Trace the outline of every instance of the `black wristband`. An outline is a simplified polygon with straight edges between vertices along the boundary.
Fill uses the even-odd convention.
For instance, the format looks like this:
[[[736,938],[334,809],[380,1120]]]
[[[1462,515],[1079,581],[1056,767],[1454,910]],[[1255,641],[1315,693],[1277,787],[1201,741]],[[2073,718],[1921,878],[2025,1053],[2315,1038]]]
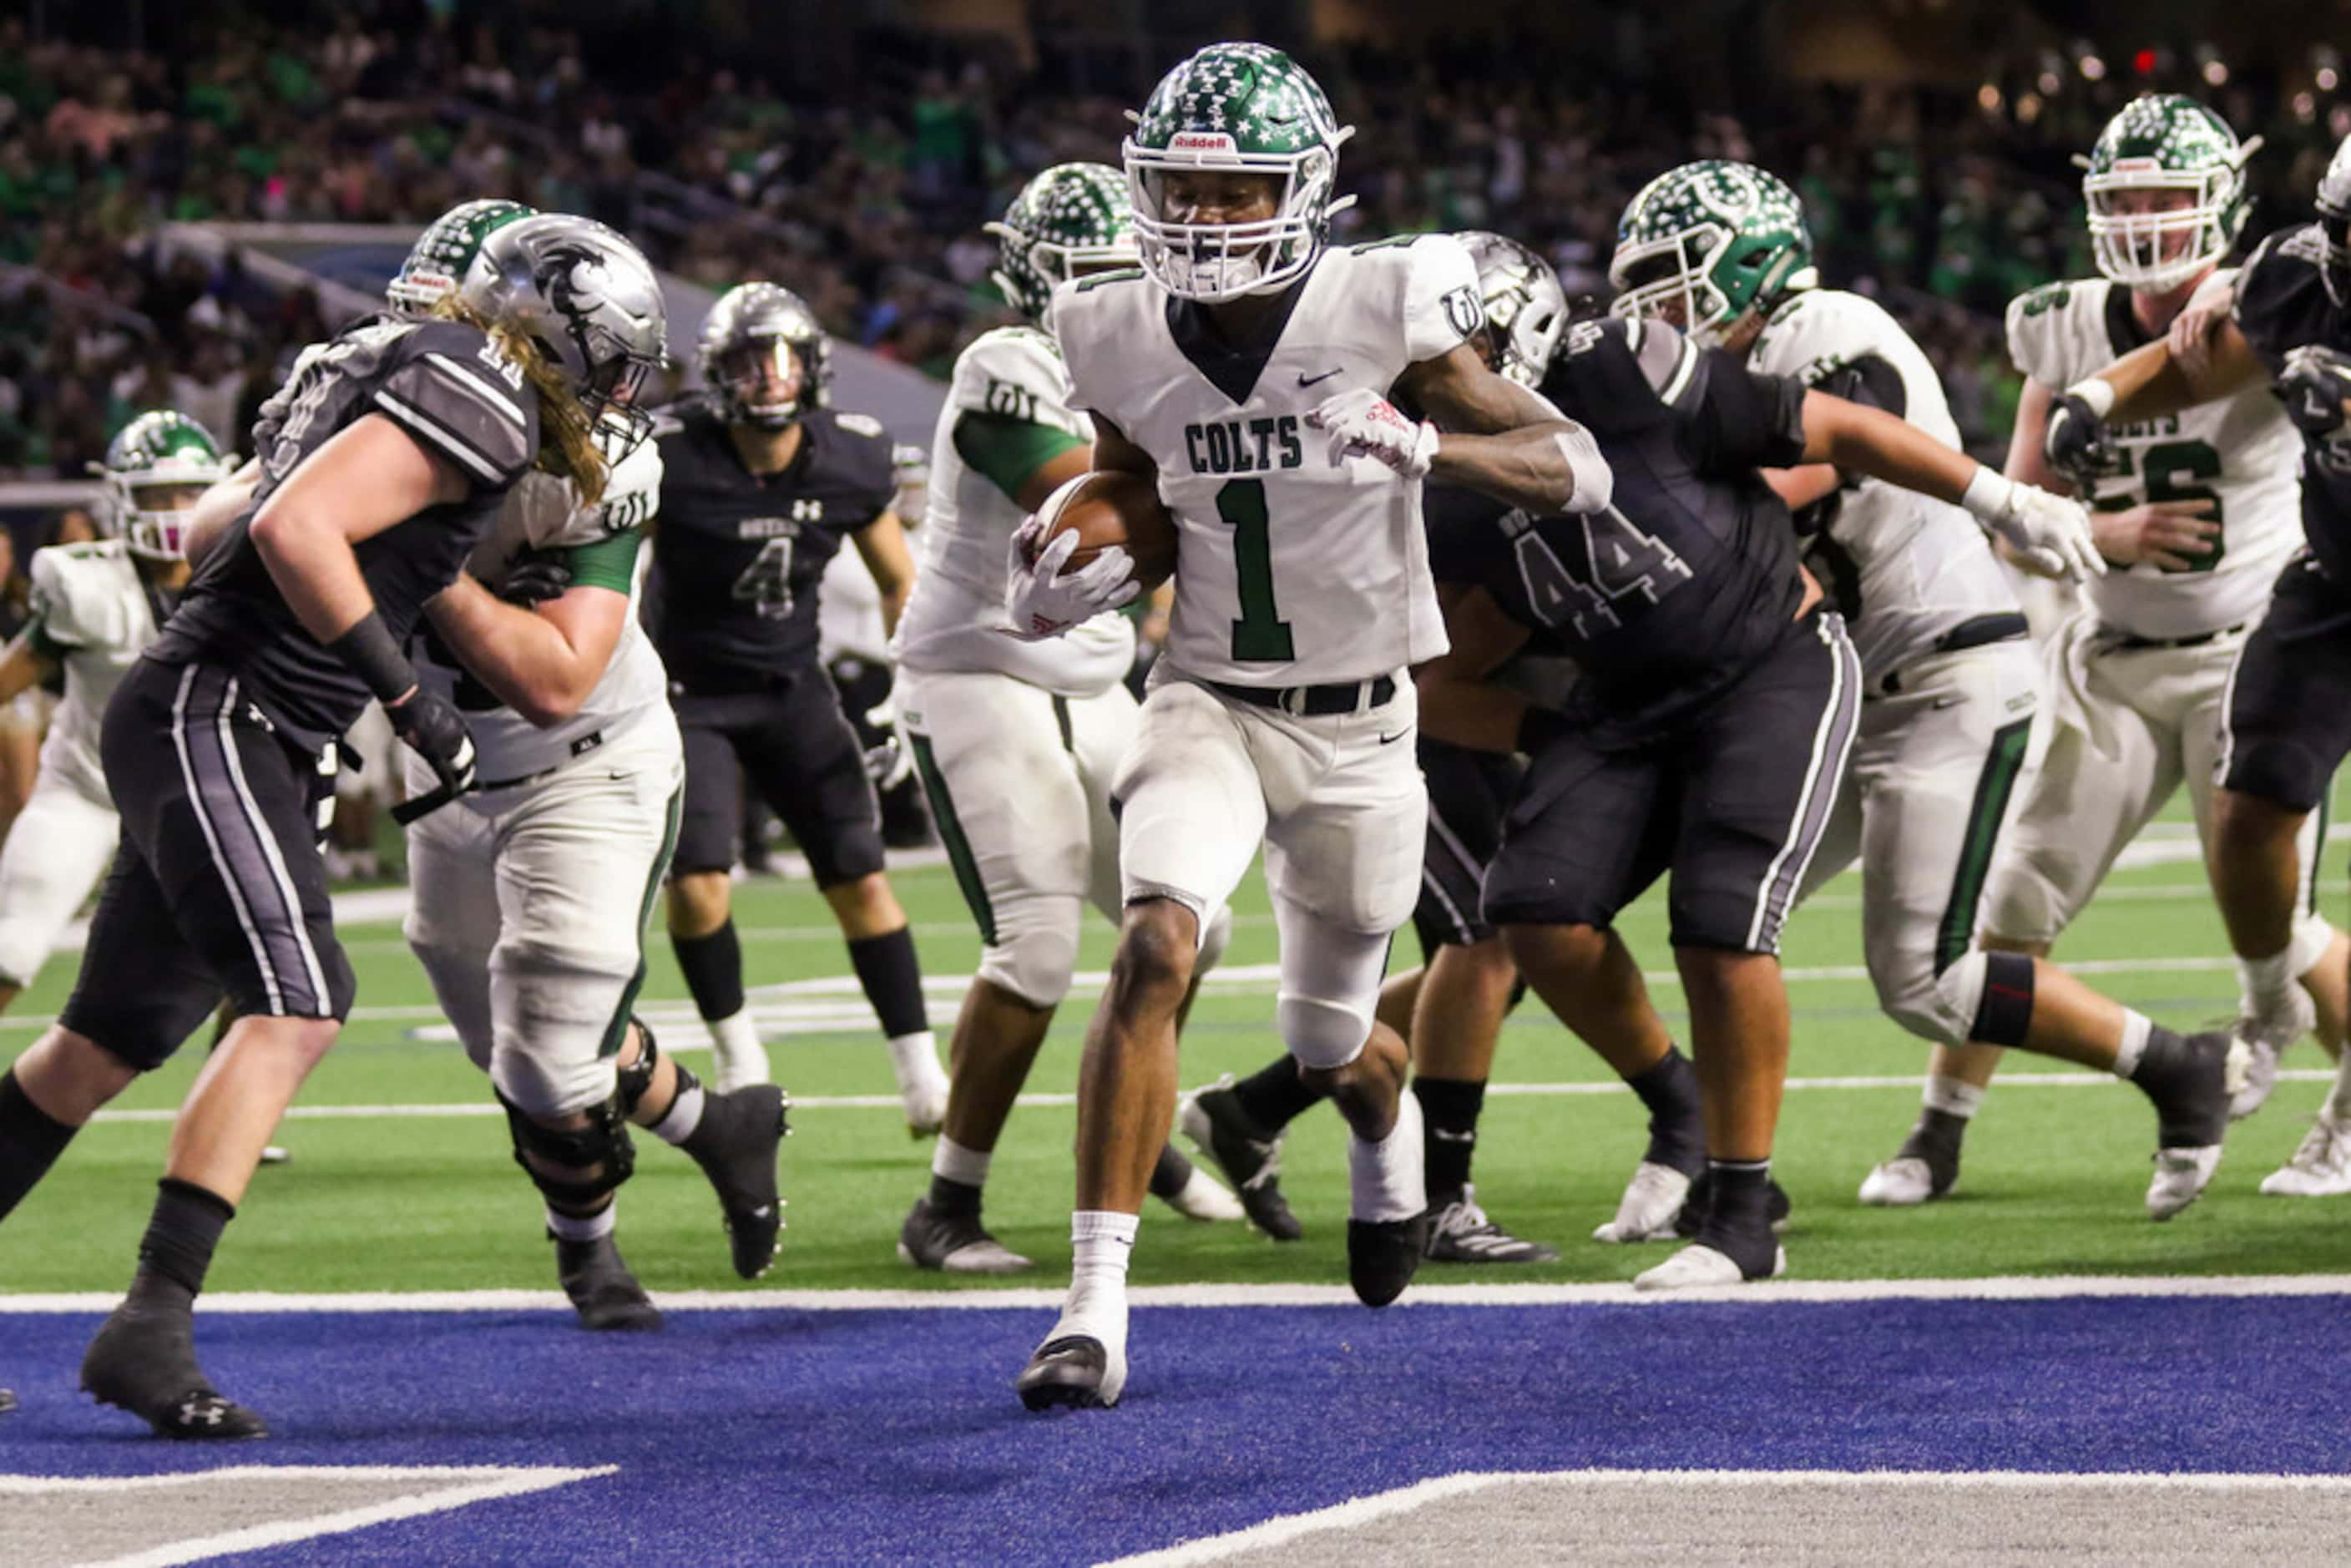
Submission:
[[[371,610],[327,648],[361,678],[379,700],[390,705],[409,693],[417,685],[415,672],[377,611]]]
[[[1516,736],[1516,750],[1531,756],[1541,751],[1550,741],[1564,732],[1568,727],[1563,717],[1556,712],[1531,704],[1524,712]]]

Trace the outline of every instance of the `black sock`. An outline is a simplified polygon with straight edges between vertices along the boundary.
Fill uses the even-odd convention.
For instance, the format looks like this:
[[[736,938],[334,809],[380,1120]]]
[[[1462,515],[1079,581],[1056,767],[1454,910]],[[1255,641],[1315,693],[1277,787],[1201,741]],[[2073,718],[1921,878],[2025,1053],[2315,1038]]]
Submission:
[[[746,1004],[739,942],[730,916],[715,930],[700,937],[672,936],[674,951],[700,1015],[706,1020],[724,1019],[742,1011]]]
[[[158,1182],[159,1195],[139,1250],[140,1267],[132,1293],[189,1301],[201,1291],[214,1253],[225,1226],[236,1212],[231,1204],[205,1188],[166,1176]]]
[[[896,931],[848,942],[848,951],[860,983],[881,1023],[885,1037],[893,1040],[928,1030],[929,1024],[919,965],[910,929],[903,926]]]
[[[1649,1144],[1644,1161],[1670,1167],[1694,1177],[1705,1167],[1704,1137],[1698,1078],[1693,1064],[1671,1044],[1659,1062],[1625,1081],[1650,1112]]]
[[[1461,1200],[1469,1183],[1477,1126],[1487,1085],[1481,1081],[1452,1080],[1416,1075],[1411,1085],[1424,1113],[1426,1179],[1428,1204],[1433,1210]]]
[[[1249,1122],[1267,1135],[1276,1134],[1322,1098],[1322,1092],[1303,1083],[1295,1059],[1284,1053],[1255,1073],[1238,1081],[1233,1087],[1234,1101]]]
[[[78,1130],[51,1118],[25,1094],[12,1068],[0,1075],[0,1219],[5,1219],[46,1174]]]
[[[983,1188],[933,1173],[926,1199],[932,1209],[938,1212],[977,1214],[981,1207]]]
[[[1733,1259],[1748,1279],[1769,1278],[1777,1251],[1770,1213],[1771,1196],[1770,1160],[1750,1162],[1708,1160],[1705,1169],[1711,1190],[1709,1208],[1697,1239]]]
[[[1148,1189],[1152,1196],[1164,1199],[1172,1198],[1188,1184],[1194,1173],[1193,1163],[1171,1143],[1163,1146],[1149,1181]]]

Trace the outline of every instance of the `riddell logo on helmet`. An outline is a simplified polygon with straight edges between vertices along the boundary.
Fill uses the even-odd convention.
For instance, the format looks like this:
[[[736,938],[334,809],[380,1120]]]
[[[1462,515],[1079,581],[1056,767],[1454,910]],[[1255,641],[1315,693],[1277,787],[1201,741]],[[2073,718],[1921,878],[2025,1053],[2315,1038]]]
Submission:
[[[1181,131],[1171,137],[1169,151],[1188,152],[1231,152],[1238,151],[1235,139],[1226,132]]]

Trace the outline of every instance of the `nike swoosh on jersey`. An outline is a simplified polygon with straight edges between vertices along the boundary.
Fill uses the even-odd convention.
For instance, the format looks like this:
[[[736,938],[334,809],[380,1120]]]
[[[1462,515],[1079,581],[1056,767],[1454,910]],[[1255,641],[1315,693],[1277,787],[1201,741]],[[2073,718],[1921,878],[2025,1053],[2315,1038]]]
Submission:
[[[1301,372],[1298,377],[1298,385],[1301,388],[1311,387],[1343,373],[1343,366],[1310,378]]]
[[[1400,731],[1393,734],[1383,733],[1378,738],[1379,744],[1383,746],[1389,745],[1399,739],[1403,738],[1410,731]]]

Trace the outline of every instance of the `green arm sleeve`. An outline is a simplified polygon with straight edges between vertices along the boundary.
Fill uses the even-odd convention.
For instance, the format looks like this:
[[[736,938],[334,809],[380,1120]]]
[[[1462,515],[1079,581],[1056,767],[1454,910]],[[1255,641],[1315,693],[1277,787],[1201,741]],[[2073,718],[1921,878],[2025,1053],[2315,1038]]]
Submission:
[[[568,560],[574,586],[594,586],[627,594],[632,591],[635,561],[643,541],[643,530],[630,528],[595,543],[569,549]]]
[[[1043,465],[1068,450],[1087,444],[1068,432],[1047,424],[995,414],[966,411],[956,421],[953,435],[956,453],[972,468],[985,476],[1008,497],[1016,498],[1022,486]]]

